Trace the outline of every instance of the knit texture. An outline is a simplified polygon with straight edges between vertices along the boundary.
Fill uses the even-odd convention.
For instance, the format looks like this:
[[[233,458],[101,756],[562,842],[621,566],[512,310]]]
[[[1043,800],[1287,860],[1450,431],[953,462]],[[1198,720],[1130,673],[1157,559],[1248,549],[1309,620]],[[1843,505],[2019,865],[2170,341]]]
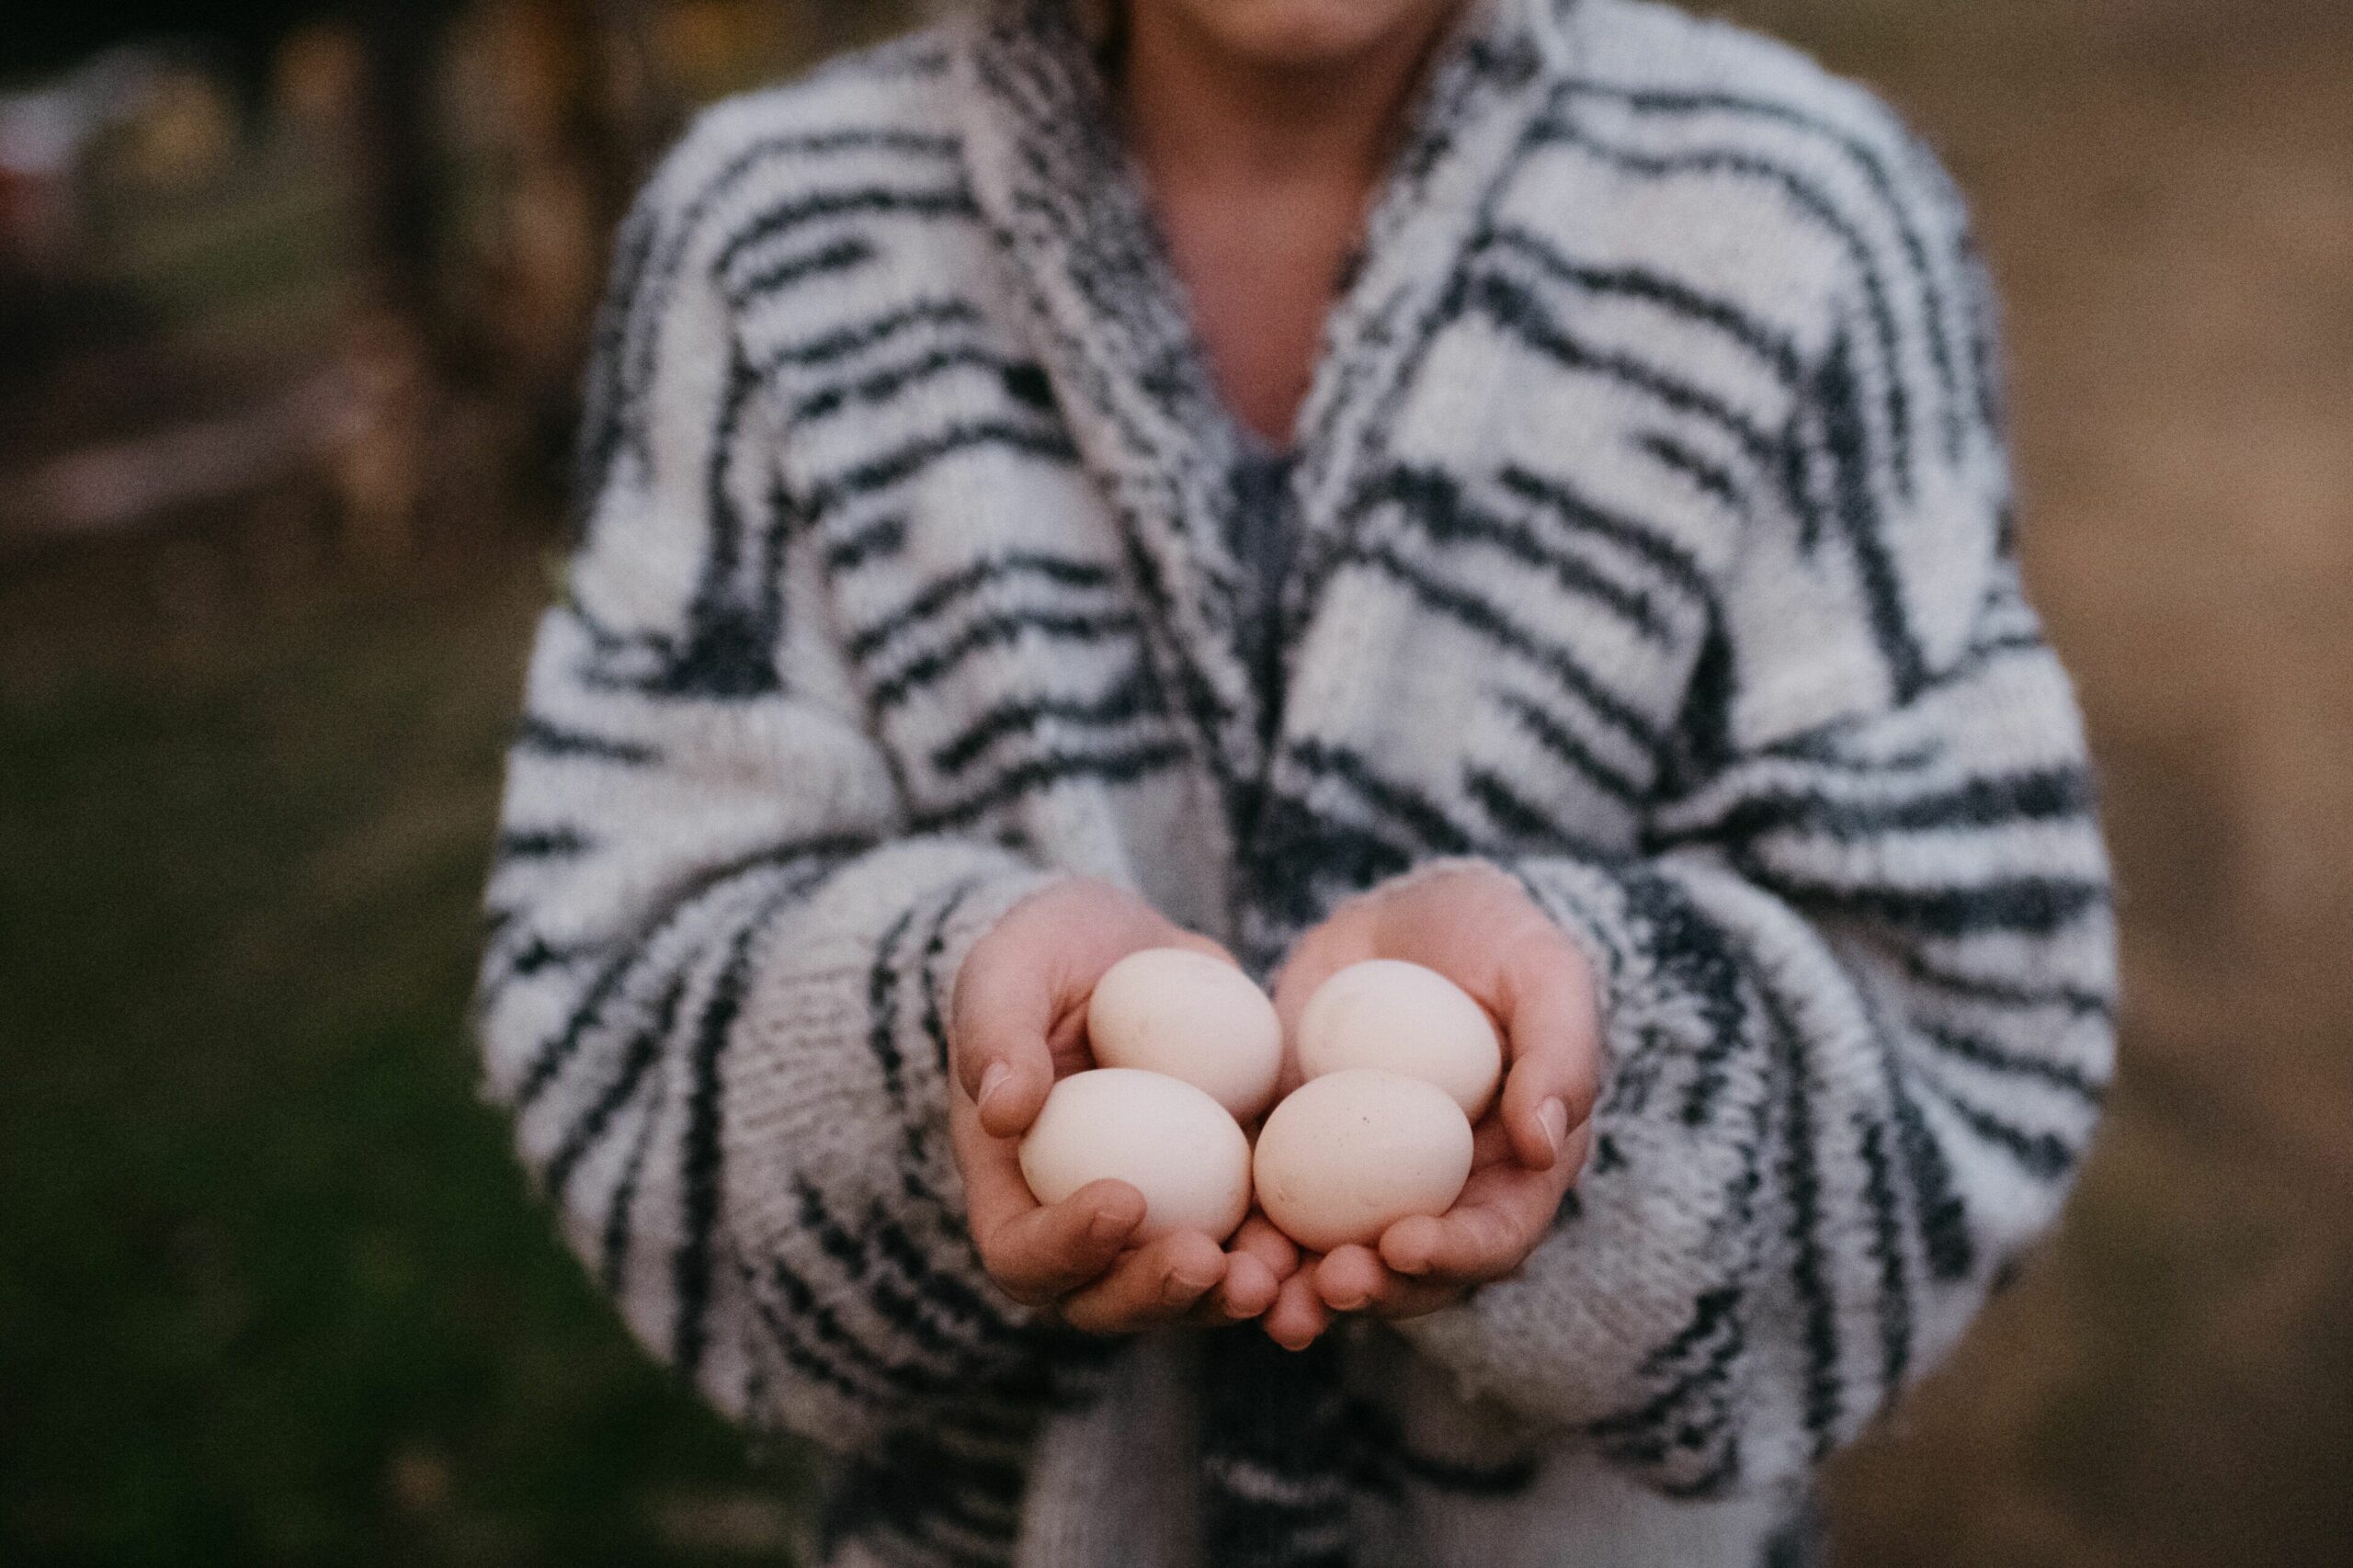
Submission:
[[[1477,5],[1437,62],[1328,335],[1294,446],[1278,712],[1265,712],[1246,621],[1262,598],[1233,546],[1232,437],[1084,42],[1059,6],[1011,4],[710,112],[656,176],[623,233],[589,392],[580,550],[536,649],[494,880],[480,1009],[490,1085],[569,1238],[646,1344],[736,1418],[815,1438],[838,1465],[809,1562],[1150,1568],[1346,1560],[1358,1568],[1794,1562],[1809,1476],[1939,1357],[2059,1209],[2111,1071],[2115,949],[2108,875],[2072,693],[2018,586],[1990,296],[1958,199],[1933,158],[1876,100],[1772,43],[1632,0]],[[1353,1326],[1303,1363],[1258,1348],[1248,1329],[1112,1346],[1044,1325],[997,1294],[976,1262],[947,1138],[946,1008],[964,953],[1010,906],[1063,873],[1110,877],[1266,970],[1337,902],[1382,880],[1461,856],[1504,865],[1586,950],[1603,982],[1609,1067],[1590,1171],[1523,1272],[1418,1324]]]

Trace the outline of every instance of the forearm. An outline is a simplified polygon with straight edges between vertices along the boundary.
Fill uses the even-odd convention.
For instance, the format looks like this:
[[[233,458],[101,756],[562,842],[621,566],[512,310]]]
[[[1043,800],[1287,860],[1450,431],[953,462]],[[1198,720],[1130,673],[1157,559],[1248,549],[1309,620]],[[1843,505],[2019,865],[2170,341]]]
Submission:
[[[1409,1331],[1428,1351],[1546,1425],[1577,1429],[1662,1488],[1696,1493],[1765,1483],[1802,1470],[1855,1432],[1956,1339],[2004,1265],[2049,1224],[2092,1128],[2111,1061],[2112,939],[2105,868],[2068,693],[2046,651],[1993,653],[1917,702],[1833,736],[1748,759],[1663,816],[1659,852],[1618,865],[1537,858],[1513,869],[1588,955],[1601,982],[1609,1066],[1586,1180],[1524,1273]]]
[[[977,846],[915,841],[879,851],[835,876],[772,930],[748,969],[738,1016],[723,1045],[711,1026],[688,1042],[690,1067],[716,1050],[720,1070],[694,1092],[714,1101],[708,1143],[687,1151],[690,1178],[698,1158],[716,1167],[686,1195],[703,1206],[749,1291],[760,1346],[776,1362],[764,1415],[840,1449],[890,1432],[1035,1403],[1040,1344],[1030,1319],[986,1278],[966,1225],[964,1195],[949,1141],[946,1021],[954,982],[972,944],[1048,879]]]
[[[1004,911],[1050,880],[1017,855],[984,842],[904,835],[884,767],[851,725],[806,700],[785,697],[721,702],[600,683],[597,642],[569,611],[555,611],[544,631],[513,766],[479,1012],[491,1094],[514,1112],[522,1153],[561,1210],[565,1233],[643,1339],[733,1415],[857,1448],[897,1424],[995,1398],[1027,1373],[1021,1314],[985,1284],[962,1226],[961,1195],[948,1142],[944,1008],[966,950]]]
[[[722,1409],[854,1450],[1001,1398],[1029,1373],[1026,1317],[982,1282],[950,1145],[944,1017],[966,950],[1005,911],[1048,881],[1041,869],[990,840],[915,833],[899,764],[876,735],[871,694],[844,634],[808,500],[787,484],[787,422],[745,359],[736,303],[701,248],[717,243],[698,195],[731,154],[722,131],[690,134],[645,189],[626,231],[590,377],[580,548],[537,645],[510,778],[478,1009],[492,1096],[513,1110],[521,1151],[561,1210],[566,1233],[652,1349],[697,1380]]]

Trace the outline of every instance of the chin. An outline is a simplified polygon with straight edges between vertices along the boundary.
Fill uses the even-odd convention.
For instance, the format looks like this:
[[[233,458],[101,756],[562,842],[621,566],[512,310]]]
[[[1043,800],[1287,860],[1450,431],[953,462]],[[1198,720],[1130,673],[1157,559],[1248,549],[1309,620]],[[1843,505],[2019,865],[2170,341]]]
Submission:
[[[1436,17],[1459,8],[1461,0],[1131,0],[1138,6],[1161,6],[1186,13],[1189,20],[1230,52],[1263,67],[1282,70],[1313,70],[1343,64],[1404,33],[1422,31]]]

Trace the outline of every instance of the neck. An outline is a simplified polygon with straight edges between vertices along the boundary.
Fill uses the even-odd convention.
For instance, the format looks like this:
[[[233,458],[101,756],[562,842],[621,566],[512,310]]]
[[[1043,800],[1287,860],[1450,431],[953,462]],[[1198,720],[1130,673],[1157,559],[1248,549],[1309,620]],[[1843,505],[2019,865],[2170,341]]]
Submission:
[[[1173,5],[1131,6],[1120,78],[1120,108],[1133,150],[1147,170],[1161,176],[1178,173],[1191,180],[1274,183],[1354,181],[1370,189],[1379,176],[1425,62],[1457,6],[1426,5],[1409,25],[1394,28],[1354,51],[1308,63],[1275,62],[1239,54],[1192,23]]]

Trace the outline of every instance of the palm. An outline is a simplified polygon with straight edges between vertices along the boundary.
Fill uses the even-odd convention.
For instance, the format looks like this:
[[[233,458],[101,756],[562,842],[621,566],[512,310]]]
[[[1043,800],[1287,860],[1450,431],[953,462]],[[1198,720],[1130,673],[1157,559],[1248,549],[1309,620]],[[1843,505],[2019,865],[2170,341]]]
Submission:
[[[1085,1033],[1087,1003],[1097,981],[1121,958],[1154,947],[1181,947],[1224,957],[1216,944],[1176,927],[1131,895],[1103,884],[1073,881],[1040,893],[1003,918],[972,951],[958,979],[950,1029],[955,1084],[949,1119],[950,1138],[964,1181],[969,1224],[984,1267],[1008,1296],[1094,1333],[1132,1333],[1187,1319],[1215,1324],[1257,1316],[1272,1301],[1297,1254],[1261,1220],[1246,1224],[1227,1249],[1200,1233],[1176,1233],[1134,1247],[1128,1243],[1145,1213],[1142,1196],[1121,1182],[1099,1181],[1053,1206],[1038,1203],[1019,1170],[1018,1144],[1055,1083],[1096,1065]]]
[[[1582,956],[1512,880],[1489,869],[1465,866],[1408,880],[1348,905],[1301,941],[1279,983],[1277,1005],[1292,1028],[1313,990],[1338,970],[1370,958],[1395,958],[1423,964],[1454,980],[1490,1010],[1506,1036],[1508,1071],[1501,1096],[1476,1129],[1472,1173],[1447,1214],[1399,1221],[1372,1245],[1341,1247],[1288,1279],[1266,1326],[1279,1342],[1300,1348],[1324,1331],[1334,1312],[1369,1312],[1392,1318],[1421,1315],[1457,1302],[1470,1290],[1514,1272],[1546,1234],[1586,1161],[1599,1065],[1599,1022],[1592,975]]]

